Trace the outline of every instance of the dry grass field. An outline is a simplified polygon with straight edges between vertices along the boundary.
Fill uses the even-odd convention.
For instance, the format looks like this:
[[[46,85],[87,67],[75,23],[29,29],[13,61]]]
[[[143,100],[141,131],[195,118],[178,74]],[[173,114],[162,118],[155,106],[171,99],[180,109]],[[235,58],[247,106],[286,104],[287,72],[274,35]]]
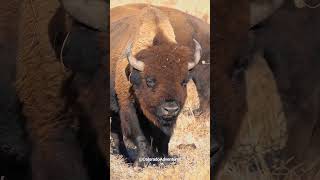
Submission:
[[[256,56],[256,61],[248,69],[246,73],[247,92],[248,108],[248,112],[242,125],[239,137],[233,152],[224,170],[224,175],[220,180],[245,180],[250,179],[265,180],[269,180],[273,179],[272,174],[267,167],[262,156],[266,153],[278,150],[283,147],[286,139],[285,134],[284,114],[282,110],[280,99],[271,72],[263,58]],[[258,171],[252,172],[249,170],[251,164],[260,165],[263,169]]]
[[[188,85],[188,97],[184,108],[177,121],[177,125],[169,145],[169,155],[178,156],[179,159],[177,165],[170,165],[163,167],[153,167],[139,168],[133,167],[125,163],[121,156],[111,153],[111,179],[116,180],[129,179],[158,180],[171,179],[175,180],[182,179],[188,179],[193,180],[199,179],[203,180],[210,179],[210,160],[209,156],[210,146],[210,125],[209,116],[205,116],[197,118],[196,119],[192,113],[192,109],[198,108],[198,99],[196,90],[193,82],[191,81]]]
[[[285,146],[286,138],[286,130],[285,117],[280,100],[272,74],[265,61],[262,57],[256,56],[255,63],[251,65],[246,74],[248,108],[249,110],[246,116],[236,145],[230,158],[229,158],[220,180],[276,180],[280,179],[280,175],[285,180],[320,180],[320,171],[315,170],[314,174],[308,173],[315,169],[315,165],[319,165],[319,161],[315,157],[314,164],[308,166],[301,164],[292,168],[288,168],[287,165],[291,159],[285,162],[277,162],[277,165],[271,171],[267,166],[267,162],[263,157],[266,153],[268,154],[276,152]],[[271,156],[272,161],[276,161],[277,157]],[[261,167],[253,170],[252,166]]]

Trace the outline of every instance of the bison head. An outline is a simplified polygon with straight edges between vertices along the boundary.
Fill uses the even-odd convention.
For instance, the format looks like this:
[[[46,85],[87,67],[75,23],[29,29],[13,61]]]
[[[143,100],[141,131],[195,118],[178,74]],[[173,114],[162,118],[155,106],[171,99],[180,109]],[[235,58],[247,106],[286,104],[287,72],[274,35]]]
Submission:
[[[134,95],[144,115],[153,123],[162,129],[162,131],[168,135],[172,133],[173,126],[184,104],[186,98],[187,92],[186,86],[189,79],[189,71],[197,65],[200,59],[201,45],[194,39],[194,51],[188,47],[171,42],[166,42],[160,43],[156,39],[152,45],[137,52],[135,56],[131,54],[131,47],[128,48],[127,54],[127,58],[131,67],[129,78],[133,86]]]

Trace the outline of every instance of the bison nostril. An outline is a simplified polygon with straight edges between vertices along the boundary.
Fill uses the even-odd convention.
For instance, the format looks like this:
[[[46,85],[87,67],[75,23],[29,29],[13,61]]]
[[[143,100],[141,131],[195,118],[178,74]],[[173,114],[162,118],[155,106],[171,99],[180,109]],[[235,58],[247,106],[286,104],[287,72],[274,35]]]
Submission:
[[[169,112],[175,112],[179,110],[179,107],[177,106],[174,107],[168,106],[163,108],[165,109],[165,110]]]
[[[163,106],[163,112],[164,110],[165,114],[170,115],[176,115],[179,111],[180,109],[176,102],[166,102]]]

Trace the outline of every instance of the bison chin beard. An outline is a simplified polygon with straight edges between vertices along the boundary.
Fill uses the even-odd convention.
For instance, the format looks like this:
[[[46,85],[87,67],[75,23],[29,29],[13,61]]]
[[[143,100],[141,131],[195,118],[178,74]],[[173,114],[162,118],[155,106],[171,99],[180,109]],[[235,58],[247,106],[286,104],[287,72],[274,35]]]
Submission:
[[[173,117],[165,118],[161,116],[160,116],[155,112],[144,112],[144,114],[149,120],[149,121],[153,122],[154,125],[161,129],[162,132],[168,136],[172,136],[174,128],[176,124],[176,121],[177,117]]]
[[[158,128],[166,135],[170,137],[173,133],[174,127],[176,126],[176,122],[179,112],[177,115],[173,116],[166,116],[162,113],[159,110],[160,104],[149,105],[144,98],[144,95],[141,94],[136,92],[136,93],[133,97],[137,108],[138,106],[138,114],[142,115],[146,118],[149,123],[151,123]]]
[[[166,119],[159,118],[158,120],[160,124],[160,128],[166,135],[171,136],[172,136],[173,132],[173,130],[176,124],[176,119],[177,119],[175,116],[174,118]]]
[[[164,134],[171,137],[171,136],[173,133],[174,128],[176,124],[176,122],[177,116],[172,117],[168,118],[165,118],[159,115],[158,116],[157,108],[145,108],[144,104],[142,103],[140,104],[141,108],[140,110],[142,113],[148,120],[150,122],[160,129]]]

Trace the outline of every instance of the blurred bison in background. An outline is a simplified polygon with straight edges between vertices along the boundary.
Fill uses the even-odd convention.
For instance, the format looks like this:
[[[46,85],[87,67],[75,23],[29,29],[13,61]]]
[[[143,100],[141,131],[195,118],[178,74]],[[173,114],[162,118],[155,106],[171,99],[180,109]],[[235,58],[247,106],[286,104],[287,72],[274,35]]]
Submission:
[[[216,177],[222,166],[226,157],[230,151],[238,134],[243,117],[247,110],[245,85],[243,69],[247,60],[250,56],[249,41],[248,32],[250,27],[249,12],[249,4],[248,0],[241,0],[237,1],[227,0],[217,0],[212,2],[213,22],[213,45],[212,50],[213,58],[213,78],[211,83],[213,83],[213,116],[212,121],[214,121],[210,127],[211,137],[211,145],[212,145],[210,154],[211,158],[211,167],[213,170],[213,176]]]
[[[299,6],[299,1],[295,1],[285,0],[280,8],[271,16],[251,29],[254,33],[256,49],[263,52],[264,57],[272,71],[274,76],[283,106],[287,121],[287,133],[288,139],[285,148],[281,154],[281,158],[285,160],[291,158],[295,158],[288,164],[292,167],[302,163],[309,165],[315,163],[315,158],[320,152],[320,145],[319,141],[320,133],[319,129],[320,117],[319,111],[320,95],[320,83],[319,78],[320,61],[319,63],[320,54],[319,50],[320,46],[320,37],[318,33],[320,30],[320,6],[317,8],[308,8],[320,4],[320,1],[304,1],[306,6]],[[319,171],[319,167],[315,167],[315,171]]]
[[[23,126],[23,117],[21,113],[21,105],[18,100],[14,85],[15,78],[16,54],[17,38],[16,34],[17,28],[17,23],[12,23],[17,21],[19,16],[19,7],[16,5],[17,1],[6,0],[0,2],[0,73],[1,71],[0,80],[0,161],[2,162],[0,165],[0,176],[4,176],[4,175],[10,179],[21,179],[26,178],[28,171],[28,158],[29,149],[25,132]]]
[[[58,179],[72,180],[107,179],[108,175],[107,160],[107,139],[108,125],[106,117],[107,113],[107,90],[108,84],[107,61],[107,41],[108,7],[105,1],[86,1],[60,0],[61,5],[59,9],[59,2],[54,0],[46,1],[24,1],[1,1],[0,39],[1,47],[1,71],[5,75],[0,79],[1,93],[1,101],[0,154],[1,162],[9,160],[8,164],[14,164],[3,169],[1,164],[1,173],[9,179],[26,179],[31,178],[35,180]],[[28,171],[27,167],[31,167],[31,174]],[[23,170],[18,169],[21,165]],[[66,68],[64,72],[63,63]]]
[[[304,1],[303,6],[299,6],[300,1],[284,0],[276,0],[272,1],[256,0],[248,1],[244,0],[235,2],[221,1],[214,1],[213,10],[214,31],[213,35],[214,73],[213,79],[214,87],[214,108],[213,112],[215,116],[216,128],[211,131],[216,133],[215,137],[211,138],[215,145],[212,149],[212,165],[216,177],[230,151],[239,132],[239,128],[247,110],[246,93],[243,71],[252,59],[252,54],[258,51],[262,51],[274,75],[286,116],[288,138],[286,146],[281,155],[281,159],[286,161],[293,157],[289,168],[298,164],[313,162],[315,155],[319,154],[320,146],[317,140],[319,136],[319,104],[319,85],[318,80],[319,58],[320,36],[315,35],[320,30],[319,19],[319,9],[311,8],[310,4],[316,4],[311,1]]]
[[[112,125],[113,137],[118,144],[116,145],[121,153],[126,153],[124,144],[122,134],[132,140],[138,148],[138,157],[134,164],[142,166],[149,162],[139,161],[139,158],[160,156],[163,157],[168,156],[168,146],[177,118],[184,104],[186,97],[186,87],[189,77],[193,78],[193,72],[197,67],[210,71],[207,65],[200,67],[198,64],[201,58],[206,61],[209,56],[209,25],[194,17],[173,9],[151,6],[140,4],[132,5],[116,7],[111,10],[110,46],[111,54],[111,89]],[[208,76],[196,76],[199,87],[199,91],[204,91],[204,96],[209,96],[207,87],[208,80],[204,83],[201,78],[209,78],[209,74],[205,74]],[[116,124],[121,124],[122,131],[116,128]]]

